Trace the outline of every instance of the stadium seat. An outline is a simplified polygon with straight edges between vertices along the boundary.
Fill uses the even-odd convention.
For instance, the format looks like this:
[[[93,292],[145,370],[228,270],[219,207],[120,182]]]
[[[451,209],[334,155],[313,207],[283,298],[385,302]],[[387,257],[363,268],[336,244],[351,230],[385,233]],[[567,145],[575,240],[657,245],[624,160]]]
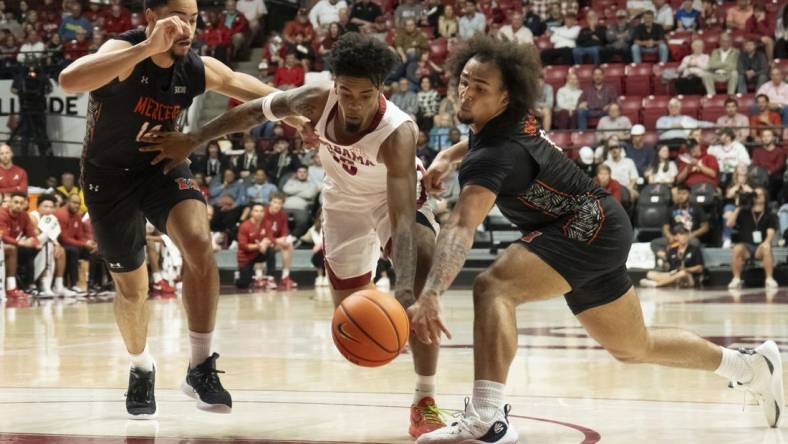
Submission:
[[[681,113],[683,114],[697,119],[699,115],[699,111],[701,107],[701,96],[683,96],[679,95],[681,96],[676,96],[682,101],[682,109]]]
[[[669,69],[677,69],[681,62],[667,62],[665,63],[655,64],[652,71],[653,79],[652,78],[653,88],[653,95],[671,95],[675,93],[672,82],[664,82],[662,79],[662,71]]]
[[[627,66],[625,71],[626,79],[624,86],[624,93],[628,95],[644,97],[652,94],[652,87],[651,82],[653,69],[651,64],[640,63],[642,64],[631,64]]]
[[[549,36],[543,35],[544,36],[537,37],[534,39],[534,43],[540,51],[542,51],[546,49],[552,49],[553,45],[551,41],[550,40]]]
[[[690,43],[692,35],[692,31],[675,31],[667,34],[667,39],[669,50],[671,60],[677,61],[681,61],[683,57],[691,53],[691,48]]]
[[[622,114],[629,118],[631,122],[635,123],[641,121],[641,112],[643,104],[642,97],[636,96],[623,96],[619,99],[619,103],[621,107]]]
[[[728,96],[723,94],[719,94],[711,97],[703,96],[700,100],[701,108],[699,118],[705,121],[716,122],[717,119],[725,113],[724,108],[724,103]]]
[[[548,137],[554,144],[563,149],[568,149],[572,147],[571,133],[564,131],[552,131],[547,133]]]
[[[549,65],[543,67],[544,82],[552,86],[554,91],[557,92],[557,90],[565,84],[567,74],[569,67],[562,65]]]
[[[664,184],[647,184],[641,189],[638,201],[639,205],[656,205],[660,204],[665,205],[669,205],[671,201],[671,186]]]
[[[740,112],[746,115],[750,114],[749,110],[755,103],[755,94],[740,94],[736,96],[739,106]]]
[[[585,64],[581,65],[575,65],[571,68],[577,76],[582,90],[591,86],[593,82],[592,77],[595,66],[591,64]]]
[[[779,67],[781,70],[784,76],[788,75],[788,59],[775,59],[774,64],[775,67]]]
[[[658,118],[668,113],[667,104],[672,97],[670,96],[650,96],[643,99],[642,122],[647,129],[656,129],[656,122]]]
[[[447,57],[448,51],[448,43],[446,39],[442,37],[430,40],[430,57],[432,61],[438,65],[443,65]]]
[[[597,144],[596,140],[597,136],[595,131],[575,131],[571,133],[572,146],[579,148],[584,146],[595,147]]]
[[[618,95],[622,95],[624,90],[623,86],[626,70],[626,65],[618,63],[611,63],[609,64],[605,64],[601,66],[605,74],[605,83],[614,88]]]
[[[696,38],[700,38],[704,43],[704,53],[710,54],[714,49],[718,48],[721,31],[714,29],[709,29],[700,31],[696,34]]]
[[[669,205],[661,203],[644,205],[640,203],[637,209],[637,225],[638,229],[637,240],[640,242],[646,242],[652,240],[661,236],[662,227],[669,216]]]

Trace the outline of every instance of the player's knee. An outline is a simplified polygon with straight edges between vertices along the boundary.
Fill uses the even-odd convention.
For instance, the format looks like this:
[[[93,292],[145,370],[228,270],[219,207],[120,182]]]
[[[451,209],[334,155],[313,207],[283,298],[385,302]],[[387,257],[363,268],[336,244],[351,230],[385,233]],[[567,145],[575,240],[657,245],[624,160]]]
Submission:
[[[499,281],[490,270],[486,270],[478,275],[474,280],[473,291],[474,303],[475,307],[481,307],[491,303],[501,298],[505,297],[506,293],[502,291],[500,279]]]
[[[183,246],[182,250],[185,257],[201,256],[212,252],[211,247],[211,243],[210,232],[200,227],[192,227],[180,233],[178,237]]]
[[[648,347],[644,344],[633,344],[622,347],[608,348],[607,350],[611,356],[621,363],[632,364],[645,363],[648,355]]]

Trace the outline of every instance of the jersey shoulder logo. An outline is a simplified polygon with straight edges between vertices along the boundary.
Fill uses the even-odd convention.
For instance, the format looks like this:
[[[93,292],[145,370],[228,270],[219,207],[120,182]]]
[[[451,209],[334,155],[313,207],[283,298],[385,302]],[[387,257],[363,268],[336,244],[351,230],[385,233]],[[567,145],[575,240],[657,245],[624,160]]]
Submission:
[[[534,115],[529,114],[526,118],[524,123],[523,130],[524,134],[531,136],[535,136],[538,135],[540,130],[538,122]]]
[[[178,186],[179,190],[188,190],[195,189],[195,186],[191,178],[185,178],[179,177],[175,179],[175,181]]]

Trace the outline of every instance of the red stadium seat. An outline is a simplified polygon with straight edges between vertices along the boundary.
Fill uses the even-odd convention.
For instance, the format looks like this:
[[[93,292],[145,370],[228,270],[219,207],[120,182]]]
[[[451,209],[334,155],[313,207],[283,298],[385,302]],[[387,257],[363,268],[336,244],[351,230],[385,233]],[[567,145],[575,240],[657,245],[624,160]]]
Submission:
[[[746,115],[750,115],[750,109],[755,103],[755,94],[740,94],[736,96],[739,107],[740,112]]]
[[[653,95],[670,95],[674,94],[673,82],[664,82],[662,79],[662,72],[667,69],[677,69],[681,62],[668,62],[654,65],[652,73],[653,73]]]
[[[547,133],[548,137],[553,143],[559,147],[564,149],[568,149],[572,147],[571,133],[564,131],[559,132],[557,131],[552,131]]]
[[[592,77],[595,66],[591,64],[586,64],[582,65],[576,65],[571,68],[577,76],[582,90],[591,86],[593,82]]]
[[[641,111],[643,106],[643,102],[642,97],[636,96],[624,96],[620,98],[619,103],[621,106],[622,114],[629,118],[632,123],[634,124],[641,121]]]
[[[534,39],[534,43],[540,51],[542,51],[546,49],[552,49],[553,45],[551,41],[550,40],[549,36],[544,35]]]
[[[668,114],[667,104],[672,97],[670,96],[650,96],[643,99],[642,122],[647,129],[656,129],[656,120],[660,117]]]
[[[644,97],[652,94],[652,87],[651,82],[653,69],[651,64],[631,64],[626,67],[626,78],[624,86],[624,93],[628,95]]]
[[[699,119],[705,121],[716,122],[717,119],[725,113],[724,108],[724,103],[728,96],[723,94],[719,94],[711,97],[705,96],[701,97],[700,102],[701,107],[699,115]]]
[[[683,57],[691,53],[690,43],[692,35],[692,31],[675,31],[668,34],[667,39],[670,56],[670,59],[676,61],[681,61]]]
[[[676,96],[682,101],[682,109],[681,113],[683,114],[697,119],[698,117],[701,106],[701,96],[683,96],[679,95],[681,96]]]
[[[773,67],[779,67],[781,70],[784,76],[788,75],[788,59],[775,59]]]
[[[597,143],[597,136],[595,131],[574,131],[571,135],[572,145],[577,148],[585,146],[595,147]]]
[[[442,37],[435,39],[430,40],[430,59],[435,63],[440,66],[444,63],[447,57],[448,51],[448,43],[446,39]]]
[[[704,31],[699,31],[696,37],[701,39],[704,43],[704,52],[709,54],[715,49],[719,46],[719,42],[721,31],[714,29],[708,29]]]
[[[601,66],[605,74],[605,83],[613,87],[618,95],[622,95],[624,90],[623,85],[625,81],[626,65],[615,63],[605,64]]]
[[[557,92],[558,89],[566,83],[566,78],[569,67],[562,65],[549,65],[543,67],[544,82],[552,86],[554,91]]]

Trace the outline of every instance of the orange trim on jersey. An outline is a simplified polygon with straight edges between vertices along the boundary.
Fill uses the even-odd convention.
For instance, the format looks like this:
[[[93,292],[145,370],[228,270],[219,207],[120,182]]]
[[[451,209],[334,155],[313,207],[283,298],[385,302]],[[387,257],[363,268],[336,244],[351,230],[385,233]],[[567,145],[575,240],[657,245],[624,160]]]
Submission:
[[[563,196],[569,197],[570,195],[553,188],[549,185],[539,180],[535,180],[535,182],[541,185],[545,188],[557,194],[559,194]]]
[[[357,138],[346,144],[341,144],[331,139],[328,135],[326,130],[325,138],[334,144],[348,146],[358,143],[362,138],[376,130],[380,124],[385,114],[387,108],[385,96],[381,94],[379,100],[379,108],[370,125],[367,129],[360,133]],[[328,128],[338,111],[338,101],[332,108],[326,121],[326,128]]]

